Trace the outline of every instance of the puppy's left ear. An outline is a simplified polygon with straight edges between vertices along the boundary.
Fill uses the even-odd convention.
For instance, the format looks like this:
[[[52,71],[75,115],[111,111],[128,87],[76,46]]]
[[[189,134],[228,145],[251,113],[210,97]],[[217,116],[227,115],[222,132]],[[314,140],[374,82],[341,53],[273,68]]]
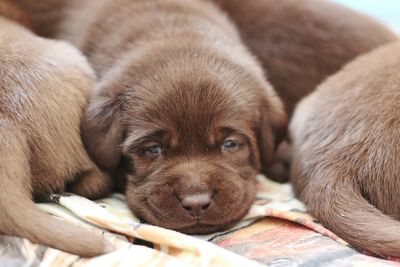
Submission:
[[[285,112],[282,102],[276,94],[264,95],[260,105],[260,120],[257,134],[259,150],[260,154],[261,170],[265,173],[268,166],[272,161],[274,157],[277,147],[286,136],[287,129],[288,125],[288,118]]]

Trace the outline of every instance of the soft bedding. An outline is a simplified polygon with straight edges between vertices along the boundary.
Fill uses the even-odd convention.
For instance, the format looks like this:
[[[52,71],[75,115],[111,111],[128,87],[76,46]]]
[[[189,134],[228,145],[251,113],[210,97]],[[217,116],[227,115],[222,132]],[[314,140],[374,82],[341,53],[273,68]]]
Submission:
[[[60,266],[65,267],[110,266],[216,266],[296,266],[400,266],[396,259],[384,260],[362,254],[347,246],[346,242],[316,222],[312,216],[308,215],[303,204],[294,198],[290,184],[276,184],[263,176],[257,176],[258,192],[257,199],[244,219],[231,230],[204,236],[189,236],[165,229],[141,223],[130,211],[124,200],[123,195],[117,194],[95,202],[73,195],[52,195],[50,198],[53,203],[37,204],[44,210],[63,219],[90,227],[96,231],[103,231],[105,237],[117,246],[118,250],[103,256],[92,258],[83,258],[60,251],[31,243],[27,240],[8,236],[0,236],[0,266]]]

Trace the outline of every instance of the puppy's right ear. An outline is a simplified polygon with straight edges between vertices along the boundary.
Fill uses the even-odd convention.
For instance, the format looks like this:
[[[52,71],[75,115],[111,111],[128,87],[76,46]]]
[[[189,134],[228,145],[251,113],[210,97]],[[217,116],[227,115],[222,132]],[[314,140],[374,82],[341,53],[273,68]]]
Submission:
[[[288,122],[288,118],[286,114],[282,103],[279,97],[275,94],[272,88],[269,93],[260,98],[261,101],[260,106],[260,118],[258,134],[258,142],[260,153],[260,158],[263,172],[268,172],[267,170],[274,159],[276,150],[283,139],[285,138],[287,129]]]
[[[116,169],[119,163],[121,154],[120,145],[122,143],[123,135],[123,127],[121,121],[121,114],[123,99],[123,89],[115,88],[108,86],[100,85],[95,91],[91,98],[81,125],[82,137],[85,146],[90,156],[100,168],[110,171]]]

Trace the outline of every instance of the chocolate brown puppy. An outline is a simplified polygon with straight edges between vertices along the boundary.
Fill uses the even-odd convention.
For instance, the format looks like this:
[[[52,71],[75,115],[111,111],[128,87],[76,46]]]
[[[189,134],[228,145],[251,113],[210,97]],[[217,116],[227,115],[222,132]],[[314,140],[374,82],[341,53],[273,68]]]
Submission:
[[[209,0],[218,4],[231,18],[236,24],[245,43],[261,62],[269,80],[285,104],[287,113],[291,115],[296,104],[300,99],[315,89],[317,85],[330,75],[338,71],[343,65],[357,56],[369,51],[381,45],[392,41],[397,38],[392,32],[370,17],[353,11],[340,5],[324,0],[256,0],[252,1],[234,0]]]
[[[342,70],[328,79],[318,87],[316,91],[302,101],[295,112],[291,126],[291,130],[294,149],[292,181],[299,198],[305,202],[311,212],[325,225],[358,249],[369,251],[382,256],[400,257],[400,204],[398,197],[400,190],[400,167],[399,163],[400,147],[400,42],[395,42],[360,57],[349,64]]]
[[[76,192],[87,197],[96,197],[104,195],[110,189],[110,182],[89,159],[81,140],[79,127],[91,90],[94,85],[94,74],[83,56],[69,44],[59,41],[52,41],[35,36],[28,30],[4,17],[0,17],[0,189],[0,232],[4,234],[22,236],[34,242],[43,244],[75,254],[86,256],[92,256],[110,251],[111,247],[101,236],[83,228],[64,222],[39,210],[31,199],[37,195],[58,192],[64,189],[66,183],[70,183],[71,188]]]
[[[377,23],[367,17],[357,14],[339,6],[323,1],[233,1],[215,0],[231,17],[239,27],[241,36],[253,52],[258,55],[263,64],[264,68],[284,99],[290,113],[296,102],[326,76],[335,71],[343,64],[355,56],[370,49],[395,38],[393,34]],[[128,17],[135,17],[137,13],[126,11],[121,15],[122,21],[109,13],[125,8],[124,2],[116,2],[109,12],[102,6],[106,3],[102,1],[96,9],[90,4],[86,7],[85,12],[76,12],[73,7],[67,16],[75,15],[74,19],[68,19],[61,28],[61,36],[71,40],[80,46],[90,58],[101,75],[107,70],[119,65],[114,62],[120,58],[121,63],[125,61],[120,55],[128,52],[133,42],[147,40],[142,35],[153,35],[152,28],[160,23],[156,20],[148,25],[142,26],[147,20],[141,18],[132,18],[132,27],[123,26]],[[58,23],[36,23],[36,29],[45,32],[54,32]],[[39,6],[26,6],[39,14],[53,6],[55,10],[62,5],[53,1],[53,5]],[[117,156],[118,166],[127,165],[128,161],[124,155],[121,162]],[[118,117],[119,113],[111,111],[108,115]],[[101,18],[108,18],[99,27]],[[125,173],[123,169],[117,168],[118,172]],[[115,168],[102,167],[107,170],[114,170]],[[54,22],[55,15],[49,20]],[[58,16],[59,20],[63,20],[63,16]],[[46,16],[37,15],[38,19]],[[154,74],[159,71],[154,67]],[[162,15],[158,20],[165,19]],[[20,4],[25,0],[18,0]],[[112,148],[118,144],[111,144]],[[192,34],[188,29],[187,34]],[[96,17],[91,16],[94,12]],[[120,28],[118,23],[123,24]],[[163,53],[154,53],[158,55]]]
[[[71,41],[83,51],[96,70],[99,77],[99,81],[82,125],[84,142],[91,156],[104,171],[119,174],[127,178],[126,187],[127,200],[134,213],[150,223],[190,233],[206,233],[227,228],[244,216],[255,198],[255,176],[272,156],[276,145],[284,135],[287,121],[282,105],[274,90],[265,79],[261,67],[243,45],[235,28],[227,18],[212,4],[190,0],[146,1],[117,0],[75,1],[70,7],[60,31],[59,37]]]
[[[368,17],[331,2],[320,0],[257,0],[253,1],[233,0],[206,0],[216,3],[233,21],[237,27],[243,41],[258,58],[269,80],[283,101],[287,112],[290,117],[296,104],[303,96],[313,91],[318,84],[329,75],[337,71],[347,62],[357,56],[383,44],[394,40],[396,36],[379,23]],[[29,11],[33,18],[33,26],[36,32],[42,35],[49,36],[56,34],[65,15],[65,10],[71,2],[63,0],[50,0],[35,2],[27,0],[14,0],[21,9]],[[279,181],[287,181],[289,176],[290,154],[290,146],[285,142],[278,149],[277,157],[268,166],[264,166],[263,171],[270,177]],[[93,10],[87,9],[87,18],[81,18],[90,23],[92,12],[96,13],[97,7]],[[105,42],[110,46],[114,39],[109,39]],[[81,25],[77,23],[71,22],[78,29]],[[94,41],[86,41],[89,50],[90,43]],[[109,34],[112,29],[102,33]]]

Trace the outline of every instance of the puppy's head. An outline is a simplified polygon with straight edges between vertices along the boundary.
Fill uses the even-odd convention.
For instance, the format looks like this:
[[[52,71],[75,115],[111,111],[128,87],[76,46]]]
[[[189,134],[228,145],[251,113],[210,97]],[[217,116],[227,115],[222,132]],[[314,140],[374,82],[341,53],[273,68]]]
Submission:
[[[267,83],[232,63],[215,61],[208,69],[205,64],[171,58],[168,65],[165,60],[155,56],[144,61],[136,60],[134,64],[127,64],[109,74],[96,92],[88,109],[86,120],[83,124],[83,137],[90,154],[100,166],[109,171],[122,168],[127,178],[126,194],[129,205],[136,215],[153,224],[189,233],[206,233],[225,229],[245,215],[255,198],[255,176],[268,161],[279,139],[283,136],[286,120],[281,103]]]

